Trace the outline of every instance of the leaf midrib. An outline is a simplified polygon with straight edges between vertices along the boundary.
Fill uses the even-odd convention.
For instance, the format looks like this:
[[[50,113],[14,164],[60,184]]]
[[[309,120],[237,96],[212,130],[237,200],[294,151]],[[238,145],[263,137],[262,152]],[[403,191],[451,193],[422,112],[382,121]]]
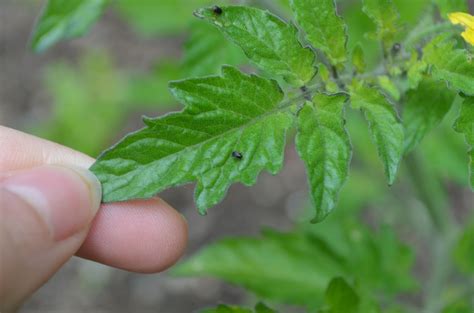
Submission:
[[[152,160],[150,163],[143,164],[139,164],[135,170],[128,172],[123,175],[113,175],[117,177],[121,177],[130,175],[135,176],[134,173],[143,171],[143,167],[147,167],[151,165],[176,156],[180,157],[183,153],[190,150],[203,145],[215,139],[224,137],[231,133],[239,131],[244,129],[259,122],[259,121],[264,119],[268,116],[279,113],[282,113],[291,109],[291,105],[287,107],[277,107],[270,111],[268,111],[264,114],[256,117],[250,120],[246,123],[238,127],[232,128],[216,136],[211,137],[195,144],[188,146],[184,146],[184,148],[172,153],[157,159]],[[180,127],[175,125],[168,125],[164,124],[165,126]],[[147,127],[151,130],[153,130],[153,127]]]

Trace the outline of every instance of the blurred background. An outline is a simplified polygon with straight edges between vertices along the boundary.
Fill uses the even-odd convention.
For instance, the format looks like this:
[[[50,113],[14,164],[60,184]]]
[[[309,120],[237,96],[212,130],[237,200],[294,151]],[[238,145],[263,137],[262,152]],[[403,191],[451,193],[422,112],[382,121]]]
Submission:
[[[187,77],[219,73],[220,64],[231,64],[251,69],[240,51],[226,40],[212,27],[192,17],[193,10],[210,2],[205,0],[115,0],[86,37],[62,42],[42,54],[35,54],[28,48],[29,38],[44,1],[26,0],[0,0],[0,124],[52,140],[94,156],[129,132],[142,127],[141,115],[156,116],[182,107],[173,100],[167,89],[168,81]],[[189,312],[221,302],[250,303],[253,299],[239,288],[208,278],[177,278],[167,273],[152,275],[132,274],[76,258],[69,263],[25,305],[23,312]],[[190,226],[188,256],[220,238],[241,235],[258,235],[262,227],[271,227],[283,231],[291,231],[295,224],[309,224],[306,175],[291,143],[286,150],[286,165],[277,178],[263,173],[255,187],[233,186],[225,200],[203,217],[198,215],[193,203],[193,185],[175,188],[162,193],[162,197],[186,216]],[[432,227],[419,199],[420,194],[409,178],[409,170],[403,166],[397,185],[386,187],[382,168],[360,115],[354,114],[348,120],[355,149],[351,177],[343,192],[337,212],[326,222],[328,226],[348,215],[371,228],[386,224],[394,226],[398,237],[414,254],[414,264],[411,272],[420,282],[414,295],[406,295],[405,300],[416,306],[421,302],[423,288],[432,260],[428,259]],[[460,225],[472,219],[474,198],[468,186],[466,147],[462,137],[450,130],[456,109],[443,125],[425,139],[417,157],[421,160],[429,156],[430,162],[421,162],[423,171],[441,183],[431,187],[438,191],[431,200],[451,213]],[[349,24],[350,47],[362,40],[369,63],[377,64],[377,46],[363,35],[374,27],[361,11],[360,1],[338,1],[340,11]],[[408,28],[414,25],[429,4],[429,0],[397,0],[402,20]],[[290,17],[286,0],[240,1],[266,8],[285,18]]]

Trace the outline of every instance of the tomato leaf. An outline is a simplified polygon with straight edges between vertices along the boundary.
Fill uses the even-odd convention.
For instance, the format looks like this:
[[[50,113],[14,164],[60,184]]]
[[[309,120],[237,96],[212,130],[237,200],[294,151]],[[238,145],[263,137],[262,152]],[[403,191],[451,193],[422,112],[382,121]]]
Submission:
[[[249,59],[263,70],[273,75],[282,77],[289,83],[299,87],[305,85],[315,75],[316,70],[313,65],[315,57],[311,50],[303,47],[297,38],[298,30],[292,25],[288,24],[276,16],[266,11],[255,8],[239,6],[225,6],[216,11],[216,7],[204,8],[194,12],[197,16],[211,23],[219,29],[231,40],[241,47]]]
[[[276,82],[253,75],[246,75],[234,68],[226,66],[222,71],[222,76],[214,76],[171,82],[170,88],[177,99],[187,106],[182,112],[169,114],[155,119],[144,119],[147,127],[126,137],[116,145],[102,154],[91,169],[99,177],[103,187],[103,201],[108,202],[150,197],[169,187],[197,181],[196,192],[196,202],[200,212],[204,214],[208,208],[220,202],[230,185],[235,182],[241,182],[247,185],[254,184],[259,172],[265,168],[275,175],[282,166],[286,131],[292,124],[293,117],[287,108],[281,109],[277,108],[283,98],[283,93]]]
[[[405,129],[405,151],[408,152],[412,150],[421,142],[425,135],[440,123],[451,108],[457,93],[447,89],[444,82],[434,80],[428,78],[421,81],[416,89],[409,91],[406,95],[405,104],[403,112],[403,121]]]
[[[306,37],[313,46],[321,50],[326,54],[333,65],[339,65],[345,62],[347,58],[346,46],[347,42],[346,26],[342,18],[337,15],[336,8],[334,0],[292,0],[291,4],[296,20],[306,33]]]
[[[329,284],[325,294],[325,302],[330,308],[330,313],[357,313],[359,310],[359,297],[352,287],[341,277],[337,277],[332,280]]]
[[[466,141],[469,146],[469,150],[468,153],[470,161],[470,184],[472,189],[474,189],[474,97],[466,97],[463,102],[460,114],[456,122],[454,127],[457,132],[464,134]]]
[[[224,239],[208,246],[174,268],[173,273],[180,276],[214,277],[245,288],[262,298],[289,304],[303,305],[309,308],[319,308],[324,301],[324,293],[330,281],[336,276],[353,277],[369,295],[382,291],[387,295],[392,295],[402,290],[411,290],[413,286],[413,279],[410,274],[413,258],[408,248],[402,245],[390,229],[384,227],[378,232],[374,232],[356,222],[346,220],[339,218],[329,219],[315,227],[311,225],[305,229],[301,228],[288,233],[282,233],[266,229],[260,237],[244,237]]]
[[[462,92],[467,95],[474,96],[474,62],[466,49],[459,49],[455,48],[455,41],[447,40],[445,34],[437,37],[429,44],[425,47],[424,52],[423,60],[431,66],[431,75],[437,79],[446,81],[450,87],[454,90]]]
[[[31,39],[31,47],[36,52],[42,52],[44,51],[62,39],[68,39],[84,35],[90,28],[95,21],[99,18],[103,11],[108,0],[49,0],[36,26]]]
[[[397,113],[393,106],[380,91],[374,88],[368,87],[363,83],[354,82],[351,88],[351,98],[352,106],[356,109],[361,109],[369,125],[373,140],[376,145],[379,155],[384,165],[386,175],[390,185],[394,182],[399,165],[403,154],[404,138],[404,130]]]
[[[320,221],[326,217],[336,205],[339,193],[347,177],[351,155],[351,146],[348,134],[344,126],[344,105],[347,100],[347,95],[333,95],[317,94],[313,99],[312,103],[307,103],[298,114],[298,132],[296,140],[296,146],[300,156],[304,160],[310,184],[311,196],[316,212],[315,221]]]
[[[363,73],[366,71],[367,65],[365,59],[364,51],[363,50],[360,44],[359,44],[354,47],[354,48],[352,52],[352,62],[355,70],[359,73]]]
[[[474,274],[474,223],[471,222],[463,231],[458,240],[455,246],[454,251],[454,259],[457,266],[461,272],[468,274]]]
[[[397,34],[400,28],[400,18],[399,13],[397,9],[392,0],[363,0],[363,10],[370,19],[376,24],[377,28],[376,35],[378,39],[382,41],[386,52],[389,50],[394,43]]]

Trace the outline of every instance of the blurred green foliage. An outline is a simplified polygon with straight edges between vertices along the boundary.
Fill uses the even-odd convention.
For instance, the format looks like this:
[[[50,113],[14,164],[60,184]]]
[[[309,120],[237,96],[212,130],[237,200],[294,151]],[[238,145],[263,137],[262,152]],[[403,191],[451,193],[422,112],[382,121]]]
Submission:
[[[325,302],[328,307],[329,308],[321,310],[321,313],[355,313],[359,312],[359,306],[360,302],[359,298],[357,294],[349,284],[342,278],[336,276],[329,284],[325,293]]]
[[[53,0],[47,2],[43,12],[37,23],[37,25],[31,39],[31,47],[36,52],[42,52],[49,48],[60,40],[82,36],[88,31],[91,26],[100,16],[108,0]]]
[[[94,155],[98,152],[113,139],[114,134],[120,131],[126,112],[126,82],[124,77],[113,65],[107,55],[99,53],[91,53],[82,59],[77,69],[62,62],[51,66],[46,70],[45,81],[46,87],[52,97],[51,115],[43,124],[36,126],[35,132],[41,136],[66,145],[83,152]]]
[[[467,274],[474,274],[474,222],[470,222],[464,230],[457,243],[455,247],[454,253],[455,261],[461,271]]]
[[[120,14],[141,34],[149,36],[163,34],[174,34],[178,32],[186,31],[192,18],[192,12],[198,8],[212,4],[214,1],[206,0],[162,0],[158,1],[154,0],[117,0],[114,4]]]
[[[218,74],[222,64],[235,65],[242,65],[245,61],[245,57],[242,51],[235,45],[224,39],[223,35],[214,27],[208,24],[198,21],[194,21],[191,25],[192,32],[189,35],[184,46],[184,53],[182,66],[183,70],[183,77],[198,77],[213,74]]]
[[[360,202],[348,203],[348,207],[341,207],[342,203],[333,215],[316,227],[305,221],[292,232],[282,233],[267,229],[263,231],[261,237],[237,238],[223,240],[209,246],[187,261],[179,265],[173,272],[179,276],[213,276],[246,288],[262,298],[285,303],[299,304],[312,308],[317,308],[323,303],[325,288],[334,276],[341,276],[355,281],[361,294],[365,298],[378,300],[376,295],[394,295],[402,291],[414,290],[416,284],[411,274],[413,256],[409,249],[399,242],[390,227],[382,226],[377,230],[370,229],[357,217],[357,213],[368,204],[368,198],[375,199],[379,196],[372,186],[381,183],[372,181],[362,187],[359,181],[352,178],[343,193],[348,194],[347,198],[358,194],[358,190],[368,188],[374,195],[366,197]]]

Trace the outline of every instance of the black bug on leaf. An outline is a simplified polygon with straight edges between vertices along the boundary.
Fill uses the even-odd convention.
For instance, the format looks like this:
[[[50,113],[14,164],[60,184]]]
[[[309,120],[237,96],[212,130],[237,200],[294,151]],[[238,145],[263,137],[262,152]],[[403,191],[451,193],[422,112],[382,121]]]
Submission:
[[[311,94],[306,86],[302,86],[300,89],[303,94],[304,98],[309,101],[311,101]]]
[[[237,151],[233,151],[232,153],[232,157],[236,159],[241,160],[243,157],[242,153],[241,153]]]
[[[214,6],[213,8],[213,12],[217,15],[221,15],[223,12],[222,8],[218,6]]]
[[[401,51],[402,47],[400,43],[395,43],[392,47],[392,54],[395,55],[396,55]]]

